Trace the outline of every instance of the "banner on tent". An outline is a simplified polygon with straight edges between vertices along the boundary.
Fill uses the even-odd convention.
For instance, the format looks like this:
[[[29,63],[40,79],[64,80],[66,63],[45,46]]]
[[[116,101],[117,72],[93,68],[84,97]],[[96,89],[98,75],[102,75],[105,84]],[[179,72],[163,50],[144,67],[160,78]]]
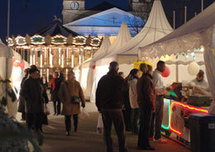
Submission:
[[[143,61],[135,61],[133,65],[134,65],[133,68],[138,69],[139,69],[140,64],[144,63],[148,65],[152,66],[153,69],[153,64],[151,62]]]

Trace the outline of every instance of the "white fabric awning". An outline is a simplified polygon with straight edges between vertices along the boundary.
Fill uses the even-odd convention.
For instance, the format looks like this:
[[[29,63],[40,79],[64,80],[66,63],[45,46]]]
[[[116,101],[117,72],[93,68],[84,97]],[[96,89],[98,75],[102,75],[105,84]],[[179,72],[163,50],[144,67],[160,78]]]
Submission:
[[[11,58],[12,58],[13,54],[13,51],[7,46],[3,43],[1,39],[0,40],[0,57]]]
[[[147,46],[143,47],[139,47],[139,50],[141,57],[149,57],[151,58],[164,55],[169,55],[184,52],[186,51],[194,48],[198,48],[205,43],[203,36],[204,32],[215,24],[215,3],[214,3],[197,16],[192,19],[188,22],[177,29],[176,30],[165,37]]]
[[[155,0],[153,4],[152,9],[151,11],[148,19],[147,22],[142,30],[133,38],[124,45],[120,47],[117,51],[111,53],[110,56],[119,55],[137,55],[138,53],[138,49],[139,47],[143,47],[156,41],[162,38],[173,31],[173,30],[167,19],[161,3],[160,0]]]

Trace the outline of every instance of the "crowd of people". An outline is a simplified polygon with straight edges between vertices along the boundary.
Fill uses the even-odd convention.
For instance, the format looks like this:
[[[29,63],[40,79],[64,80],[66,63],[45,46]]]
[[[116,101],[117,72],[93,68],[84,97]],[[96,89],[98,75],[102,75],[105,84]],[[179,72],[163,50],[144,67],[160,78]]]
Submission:
[[[111,135],[112,124],[113,122],[118,138],[120,152],[127,152],[128,150],[126,144],[125,130],[130,131],[135,135],[138,135],[138,140],[137,145],[139,149],[150,150],[154,150],[154,148],[150,146],[149,140],[154,140],[164,142],[161,136],[161,126],[163,114],[163,96],[169,89],[164,88],[161,75],[165,68],[165,62],[159,61],[156,69],[153,73],[151,66],[143,63],[140,65],[139,69],[132,69],[127,77],[125,79],[123,72],[118,72],[119,66],[117,62],[111,62],[109,68],[109,72],[99,80],[96,92],[96,106],[101,114],[104,128],[104,134],[107,152],[112,152],[113,150]],[[34,130],[37,134],[41,135],[43,131],[42,126],[44,124],[48,124],[47,113],[47,104],[49,100],[47,93],[48,84],[44,76],[40,78],[40,72],[36,66],[32,65],[30,68],[25,70],[25,76],[22,81],[21,85],[19,111],[22,113],[22,119],[25,120],[28,128]],[[78,126],[78,116],[81,107],[85,108],[85,97],[79,82],[75,80],[75,75],[72,70],[68,72],[68,80],[65,80],[62,73],[54,72],[53,74],[53,78],[50,84],[51,101],[53,101],[54,115],[64,114],[65,118],[65,127],[67,136],[71,135],[71,116],[73,119],[74,132],[77,132]],[[63,106],[61,109],[61,103]]]
[[[100,113],[101,113],[104,126],[104,137],[106,145],[106,152],[112,152],[113,150],[111,134],[112,123],[113,123],[118,137],[119,149],[120,152],[127,152],[128,150],[126,144],[125,130],[132,131],[133,135],[138,134],[138,140],[137,145],[138,149],[145,150],[155,150],[150,144],[149,140],[153,140],[159,142],[165,142],[165,140],[161,138],[161,126],[163,115],[163,96],[169,89],[164,87],[161,75],[165,68],[165,62],[161,61],[157,62],[157,67],[153,73],[152,67],[144,63],[140,65],[139,69],[132,69],[127,77],[125,79],[123,72],[118,72],[119,68],[119,64],[115,61],[110,63],[109,68],[109,72],[99,80],[96,92],[96,105]]]
[[[43,124],[48,124],[47,116],[50,111],[48,110],[47,103],[50,101],[47,94],[48,84],[45,76],[40,77],[40,72],[35,65],[30,65],[32,66],[24,71],[25,75],[21,83],[20,97],[18,111],[22,113],[22,120],[26,120],[26,124],[29,129],[34,131],[38,137],[42,137],[43,130],[42,127]],[[73,116],[74,122],[74,131],[77,132],[78,126],[78,115],[80,112],[80,104],[84,109],[85,105],[85,100],[84,95],[79,83],[75,79],[75,75],[72,70],[68,72],[68,80],[65,80],[61,72],[59,77],[58,72],[54,72],[52,81],[51,82],[50,92],[51,96],[51,101],[53,101],[54,109],[54,114],[57,115],[61,114],[65,115],[65,122],[66,134],[68,137],[71,133],[71,116]],[[63,104],[63,108],[61,108],[61,103]]]

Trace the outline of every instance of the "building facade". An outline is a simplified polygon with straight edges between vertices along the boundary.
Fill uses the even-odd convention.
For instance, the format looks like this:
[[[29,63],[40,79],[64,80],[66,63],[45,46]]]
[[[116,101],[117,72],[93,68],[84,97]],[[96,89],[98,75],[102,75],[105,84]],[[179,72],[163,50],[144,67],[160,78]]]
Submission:
[[[118,3],[115,2],[117,1],[111,0],[64,0],[63,3],[63,12],[62,10],[63,18],[63,23],[66,24],[75,20],[89,16],[111,8],[116,7],[123,10],[127,11],[133,14],[142,18],[143,19],[147,19],[148,15],[150,11],[153,0],[121,0],[123,3],[120,4],[119,0],[118,1]]]

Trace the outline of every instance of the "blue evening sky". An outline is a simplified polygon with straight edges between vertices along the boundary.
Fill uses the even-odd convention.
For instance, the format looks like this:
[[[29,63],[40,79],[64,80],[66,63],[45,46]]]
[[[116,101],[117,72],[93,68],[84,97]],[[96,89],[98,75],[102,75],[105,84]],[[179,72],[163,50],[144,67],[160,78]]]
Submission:
[[[11,0],[11,18],[10,35],[16,35],[20,34],[24,36],[27,33],[31,34],[41,29],[42,28],[47,26],[53,24],[53,16],[55,15],[62,18],[63,0],[15,0]],[[181,0],[162,0],[162,3],[164,7],[167,16],[171,24],[172,24],[172,15],[173,10],[176,10],[177,21],[177,25],[180,25],[180,17],[179,19],[180,11],[180,7],[179,3]],[[6,35],[7,27],[7,0],[0,0],[0,38],[5,39]],[[182,0],[184,1],[183,5],[187,5],[188,9],[188,18],[194,16],[194,12],[200,12],[200,4],[201,0]],[[212,3],[215,0],[205,0],[205,7]],[[28,1],[28,6],[26,9],[25,5],[26,1]],[[92,0],[93,3],[94,0]],[[115,1],[117,0],[112,0]]]

